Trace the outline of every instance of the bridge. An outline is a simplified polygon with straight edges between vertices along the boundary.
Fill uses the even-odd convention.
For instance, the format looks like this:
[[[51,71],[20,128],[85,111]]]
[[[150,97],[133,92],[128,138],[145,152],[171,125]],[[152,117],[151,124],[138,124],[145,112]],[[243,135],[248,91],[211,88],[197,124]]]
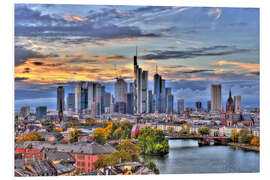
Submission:
[[[228,141],[228,138],[224,136],[168,136],[168,139],[174,140],[177,139],[187,139],[198,140],[198,142],[199,146],[210,145],[211,141],[212,143],[213,141],[214,145],[226,145]]]

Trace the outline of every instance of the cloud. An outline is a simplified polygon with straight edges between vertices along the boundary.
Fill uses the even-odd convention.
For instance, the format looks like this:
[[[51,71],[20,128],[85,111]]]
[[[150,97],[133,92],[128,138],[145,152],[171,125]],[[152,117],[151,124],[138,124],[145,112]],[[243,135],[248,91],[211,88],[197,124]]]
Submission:
[[[64,17],[64,21],[65,20],[69,22],[79,21],[80,22],[87,21],[88,19],[89,18],[84,18],[74,15],[65,15]]]
[[[187,71],[183,71],[183,73],[195,73],[208,72],[214,71],[216,70],[206,69],[203,69],[199,70],[195,70]]]
[[[239,62],[235,62],[224,60],[220,61],[219,60],[216,64],[216,65],[221,66],[229,65],[236,66],[240,68],[245,69],[252,72],[256,71],[259,72],[260,70],[260,65],[258,64],[249,63]]]
[[[163,60],[175,58],[183,58],[181,59],[189,58],[205,56],[221,56],[234,54],[246,52],[250,52],[249,51],[248,49],[240,49],[233,46],[209,46],[211,47],[194,48],[184,51],[185,50],[179,51],[162,50],[158,50],[150,51],[154,54],[149,54],[142,56],[143,59],[148,60],[154,59],[159,60]]]
[[[76,15],[68,15],[64,16],[64,18],[57,15],[42,14],[39,10],[32,9],[25,5],[15,5],[15,36],[45,37],[58,36],[64,37],[67,36],[85,36],[90,37],[94,40],[96,38],[102,39],[121,38],[127,38],[146,37],[150,38],[161,37],[161,34],[151,33],[144,33],[139,27],[131,26],[118,26],[112,23],[112,19],[116,18],[120,18],[122,12],[116,9],[110,9],[105,8],[101,13],[91,13],[87,16],[83,18]]]
[[[221,8],[211,8],[208,13],[208,16],[213,18],[214,20],[218,20],[221,16],[222,12]]]

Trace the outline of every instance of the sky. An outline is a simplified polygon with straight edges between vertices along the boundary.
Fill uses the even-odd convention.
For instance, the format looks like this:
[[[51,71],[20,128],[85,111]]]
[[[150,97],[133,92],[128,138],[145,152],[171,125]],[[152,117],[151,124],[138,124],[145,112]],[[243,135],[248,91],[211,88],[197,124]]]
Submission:
[[[210,98],[210,84],[222,84],[223,107],[225,104],[231,88],[233,96],[242,95],[242,105],[246,107],[259,106],[259,79],[260,75],[259,54],[259,8],[221,8],[166,6],[113,6],[42,4],[14,4],[14,26],[15,30],[14,47],[15,110],[23,106],[30,106],[33,110],[36,106],[45,105],[49,108],[56,108],[56,90],[58,85],[63,85],[65,89],[65,94],[74,93],[76,82],[83,81],[98,81],[105,85],[107,92],[114,93],[115,76],[120,76],[128,82],[133,81],[133,57],[136,52],[136,46],[138,46],[138,65],[149,72],[149,90],[153,89],[153,76],[158,65],[158,72],[166,81],[166,87],[171,87],[174,95],[175,106],[177,98],[184,98],[188,107],[194,107],[196,101],[201,101],[206,108],[206,103]]]

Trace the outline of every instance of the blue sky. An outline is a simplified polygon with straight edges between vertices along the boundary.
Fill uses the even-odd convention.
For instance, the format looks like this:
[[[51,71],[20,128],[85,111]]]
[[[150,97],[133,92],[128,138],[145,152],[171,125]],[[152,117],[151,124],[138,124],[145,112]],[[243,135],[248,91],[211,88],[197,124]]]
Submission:
[[[210,85],[219,83],[223,84],[223,104],[226,101],[229,89],[232,88],[232,95],[242,95],[243,106],[259,106],[259,77],[260,73],[259,60],[259,8],[218,8],[143,6],[104,6],[82,5],[54,5],[32,4],[15,4],[15,109],[19,108],[24,105],[29,105],[33,108],[38,105],[46,105],[50,108],[56,108],[56,89],[58,84],[65,85],[66,93],[73,92],[76,82],[81,80],[88,81],[99,81],[106,85],[107,92],[113,92],[113,84],[115,75],[114,66],[117,66],[117,74],[131,81],[133,72],[132,59],[135,54],[135,47],[138,46],[139,64],[142,68],[149,71],[149,89],[152,89],[152,79],[157,63],[159,72],[166,80],[166,86],[171,87],[176,99],[180,97],[185,99],[188,106],[194,106],[195,101],[202,101],[205,108],[206,101],[210,99]]]

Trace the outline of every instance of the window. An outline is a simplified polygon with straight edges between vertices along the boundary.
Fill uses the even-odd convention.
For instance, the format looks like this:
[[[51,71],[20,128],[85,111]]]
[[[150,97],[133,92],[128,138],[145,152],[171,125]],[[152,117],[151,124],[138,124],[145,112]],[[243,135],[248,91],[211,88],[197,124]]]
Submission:
[[[81,165],[80,162],[77,162],[77,166],[80,166]]]
[[[80,164],[84,167],[85,166],[85,162],[83,162]]]
[[[90,163],[88,163],[88,167],[90,167]]]
[[[79,159],[84,159],[86,157],[82,154],[78,154],[77,157]]]

